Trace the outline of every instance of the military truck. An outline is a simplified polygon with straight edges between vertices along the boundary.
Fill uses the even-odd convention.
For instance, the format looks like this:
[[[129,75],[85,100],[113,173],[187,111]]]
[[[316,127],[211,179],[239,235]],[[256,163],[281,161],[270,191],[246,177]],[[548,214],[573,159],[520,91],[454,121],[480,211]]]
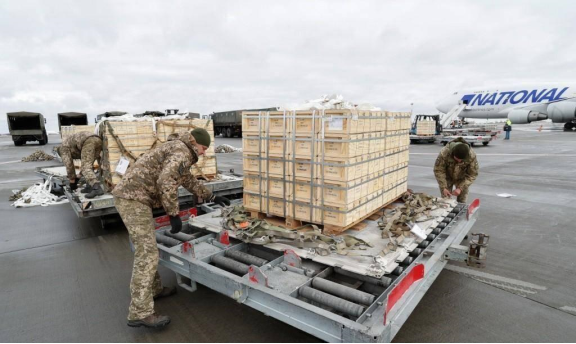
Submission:
[[[59,132],[62,126],[81,125],[87,125],[88,123],[87,114],[85,113],[73,112],[67,112],[63,113],[58,113],[58,124]]]
[[[45,123],[46,121],[42,114],[33,112],[20,111],[22,112],[15,112],[7,113],[7,120],[10,134],[14,142],[15,146],[20,146],[29,141],[38,141],[40,145],[44,145],[48,143],[48,136],[45,127]]]
[[[220,112],[215,112],[210,115],[213,121],[215,135],[222,134],[223,137],[231,137],[235,136],[242,137],[242,111],[276,111],[278,108],[265,108],[261,109],[254,109],[236,110]]]

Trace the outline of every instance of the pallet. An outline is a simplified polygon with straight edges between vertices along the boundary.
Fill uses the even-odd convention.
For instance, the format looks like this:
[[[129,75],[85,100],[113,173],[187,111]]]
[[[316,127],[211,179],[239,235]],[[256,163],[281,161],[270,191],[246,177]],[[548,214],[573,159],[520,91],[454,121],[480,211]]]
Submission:
[[[267,214],[262,212],[254,211],[250,211],[250,217],[258,219],[263,219],[272,224],[278,226],[284,227],[290,229],[295,229],[303,225],[302,221],[291,218],[285,218],[277,216]]]
[[[306,224],[314,224],[322,228],[322,232],[327,235],[338,235],[349,229],[359,231],[363,229],[368,225],[362,221],[371,220],[375,221],[382,217],[382,213],[381,212],[395,202],[402,198],[402,194],[400,196],[384,204],[375,210],[367,214],[356,221],[346,226],[324,225],[317,224],[290,218],[285,218],[278,216],[271,215],[261,212],[248,210],[250,213],[250,217],[259,219],[263,219],[274,225],[284,227],[290,229],[295,229]]]

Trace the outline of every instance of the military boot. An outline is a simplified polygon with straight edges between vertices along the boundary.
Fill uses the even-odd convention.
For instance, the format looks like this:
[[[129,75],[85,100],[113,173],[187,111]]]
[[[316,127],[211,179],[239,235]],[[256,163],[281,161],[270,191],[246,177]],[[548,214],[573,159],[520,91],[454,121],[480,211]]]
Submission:
[[[87,183],[83,189],[81,189],[81,193],[85,194],[90,192],[91,190],[92,192],[92,186],[91,186]]]
[[[160,328],[165,326],[170,323],[171,319],[167,316],[153,314],[143,319],[135,320],[128,320],[127,325],[131,327],[139,327],[143,326],[149,328]]]
[[[85,197],[89,199],[105,194],[101,188],[99,183],[96,183],[92,188],[92,189]]]
[[[177,293],[177,291],[176,287],[163,287],[163,290],[159,293],[153,296],[154,300],[173,295]]]

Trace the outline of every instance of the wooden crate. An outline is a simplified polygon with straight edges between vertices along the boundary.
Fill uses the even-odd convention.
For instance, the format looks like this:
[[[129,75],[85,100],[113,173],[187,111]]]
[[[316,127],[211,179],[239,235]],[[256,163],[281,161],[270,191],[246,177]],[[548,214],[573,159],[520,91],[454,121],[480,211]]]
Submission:
[[[197,163],[191,166],[191,171],[192,175],[198,178],[199,177],[210,180],[217,176],[217,162],[216,157],[213,152],[212,155],[200,156]]]
[[[214,153],[215,149],[215,140],[212,120],[208,119],[161,119],[156,121],[156,136],[160,142],[167,142],[169,135],[186,132],[189,132],[195,128],[202,128],[207,130],[211,138],[211,144],[206,153]]]
[[[420,136],[430,136],[435,135],[436,131],[436,122],[434,121],[418,121],[416,124],[416,134]]]
[[[259,112],[242,112],[242,131],[243,135],[247,134],[254,135],[258,135],[258,133],[265,133],[266,123],[267,121],[266,116],[259,116]]]
[[[364,134],[355,134],[350,136],[347,138],[326,138],[320,146],[318,155],[322,155],[326,158],[351,158],[368,154],[369,145],[369,141],[365,139]]]
[[[349,159],[344,158],[340,159],[336,158],[328,158],[324,159],[325,165],[319,165],[319,170],[325,180],[332,181],[347,181],[356,179],[368,174],[368,163],[365,161],[367,157],[360,157],[362,156]]]

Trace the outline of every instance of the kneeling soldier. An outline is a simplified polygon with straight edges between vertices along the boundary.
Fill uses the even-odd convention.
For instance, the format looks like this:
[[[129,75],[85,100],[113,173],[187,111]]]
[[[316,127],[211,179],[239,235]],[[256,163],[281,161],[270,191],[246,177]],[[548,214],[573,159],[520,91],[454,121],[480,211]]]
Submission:
[[[479,168],[475,152],[470,148],[468,144],[463,138],[459,137],[448,143],[440,152],[435,163],[434,173],[438,183],[442,197],[446,197],[457,196],[457,201],[462,203],[466,202],[470,186],[475,180],[478,174]]]

